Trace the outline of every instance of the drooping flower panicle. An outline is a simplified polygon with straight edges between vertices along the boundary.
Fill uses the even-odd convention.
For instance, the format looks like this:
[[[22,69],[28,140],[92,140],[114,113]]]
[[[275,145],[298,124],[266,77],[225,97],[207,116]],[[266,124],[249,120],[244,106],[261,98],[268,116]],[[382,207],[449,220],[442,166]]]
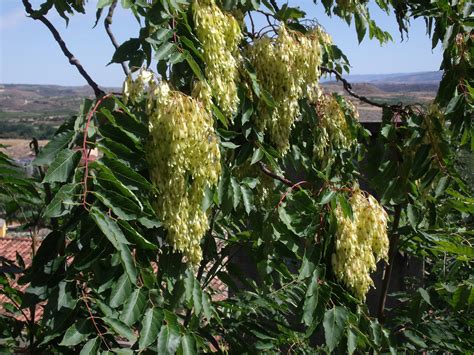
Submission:
[[[289,138],[292,126],[299,113],[299,100],[305,96],[311,96],[314,92],[320,76],[319,67],[321,63],[321,47],[318,33],[315,29],[306,34],[302,34],[288,29],[282,25],[279,30],[276,38],[263,37],[256,40],[248,49],[249,58],[256,71],[258,80],[262,87],[271,94],[276,105],[273,109],[268,107],[264,102],[260,103],[255,120],[255,124],[259,130],[268,132],[270,142],[281,152],[285,152],[289,146]]]
[[[141,73],[135,81],[128,80],[129,89],[137,98],[139,89],[147,88],[147,111],[149,119],[149,139],[146,145],[146,156],[149,166],[150,178],[158,190],[153,205],[167,230],[169,241],[176,251],[180,251],[191,264],[198,265],[202,257],[200,242],[208,228],[208,219],[206,213],[202,208],[202,203],[206,186],[216,185],[220,175],[220,154],[218,140],[214,130],[212,116],[206,105],[198,99],[186,95],[181,92],[172,90],[167,83],[154,81],[149,75]],[[205,90],[200,93],[205,96]]]
[[[237,88],[236,84],[238,71],[238,46],[242,38],[242,33],[238,22],[231,14],[225,13],[215,4],[214,0],[194,0],[193,5],[194,20],[197,36],[202,44],[203,54],[203,58],[205,66],[205,74],[217,103],[224,113],[230,117],[236,111],[238,103]]]
[[[374,197],[370,195],[366,196],[360,189],[354,191],[350,201],[353,213],[353,219],[345,215],[339,206],[335,211],[338,225],[334,252],[332,256],[332,265],[334,273],[338,279],[354,292],[355,296],[361,300],[365,300],[365,297],[369,289],[373,284],[370,273],[376,269],[376,263],[382,259],[388,260],[388,254],[389,242],[387,234],[387,214],[383,208]]]
[[[352,135],[347,122],[345,113],[335,95],[326,95],[322,94],[315,102],[317,109],[319,120],[316,130],[313,153],[316,159],[324,163],[331,159],[331,148],[350,150],[357,142]],[[358,113],[352,102],[342,99],[346,107],[350,110],[350,119],[357,120]]]

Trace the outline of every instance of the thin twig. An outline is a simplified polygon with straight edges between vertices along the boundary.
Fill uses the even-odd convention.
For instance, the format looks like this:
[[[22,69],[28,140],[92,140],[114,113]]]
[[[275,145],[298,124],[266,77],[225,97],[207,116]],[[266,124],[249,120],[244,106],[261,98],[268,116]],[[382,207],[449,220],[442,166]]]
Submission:
[[[85,304],[91,320],[98,335],[101,339],[104,344],[105,344],[106,348],[110,351],[110,348],[107,343],[104,337],[104,335],[100,330],[96,322],[91,309],[87,301],[87,297],[88,297],[82,289],[82,300],[83,300]]]
[[[388,109],[395,112],[404,112],[403,105],[391,105],[380,103],[375,102],[364,96],[358,94],[353,91],[352,86],[347,80],[343,78],[341,74],[335,70],[325,67],[320,67],[321,71],[326,73],[335,75],[336,79],[342,82],[344,89],[352,96],[363,102],[376,107]]]
[[[272,38],[276,35],[278,31],[276,30],[274,26],[269,25],[265,25],[267,26],[262,27],[255,37],[257,38],[261,38],[270,33],[273,33]]]
[[[112,31],[111,26],[112,25],[114,12],[117,5],[118,0],[114,0],[111,4],[107,15],[104,21],[104,25],[106,32],[108,35],[112,43],[116,50],[120,47]],[[129,74],[129,70],[127,66],[124,62],[120,63],[125,74],[127,77]]]
[[[289,193],[291,193],[294,189],[298,188],[302,190],[301,185],[305,184],[309,184],[309,182],[307,181],[300,181],[289,188],[282,196],[279,201],[279,202],[275,208],[277,209],[282,205]]]
[[[30,322],[30,320],[27,316],[26,314],[17,302],[5,292],[6,293],[1,293],[12,302],[15,307],[16,308],[21,312],[26,321],[26,322]]]
[[[301,283],[304,281],[302,280],[298,280],[300,279],[296,278],[280,287],[280,288],[274,290],[267,295],[270,296],[279,292],[285,289],[293,284],[297,283]]]
[[[48,183],[44,183],[45,197],[45,205],[47,205],[52,201],[53,197],[50,184]],[[33,138],[29,145],[31,149],[33,149],[35,156],[38,156],[39,152],[39,144],[37,139]],[[42,166],[38,166],[38,171],[40,175],[41,180],[43,180],[45,176],[45,174],[44,170]],[[57,228],[57,221],[55,218],[51,218],[51,224],[54,230],[58,229]],[[37,216],[39,221],[39,219],[41,214]],[[37,220],[36,225],[39,224]]]
[[[207,238],[213,238],[213,234],[215,222],[216,217],[220,210],[218,209],[213,209],[211,215],[211,219],[209,225],[209,230],[207,234]],[[207,265],[207,262],[204,261],[204,258],[197,273],[196,279],[200,282],[202,278],[204,272]]]
[[[34,11],[31,5],[28,0],[22,0],[24,6],[26,11],[32,19],[41,21],[50,31],[64,54],[69,60],[70,64],[76,67],[79,72],[93,90],[96,97],[104,96],[104,91],[101,90],[98,85],[85,70],[81,63],[79,61],[69,50],[66,45],[64,41],[57,30],[54,26],[45,16],[41,15]]]
[[[282,176],[280,176],[271,171],[263,162],[259,162],[259,165],[262,172],[276,180],[280,181],[281,182],[291,188],[292,187],[296,184],[290,180],[289,180]]]
[[[271,5],[273,6],[276,12],[278,12],[280,9],[276,1],[277,0],[269,0]]]
[[[225,257],[218,262],[222,263],[214,273],[213,275],[207,275],[202,287],[204,289],[208,286],[217,275],[217,274],[225,268],[242,248],[244,246],[240,245],[224,262]]]
[[[277,32],[278,34],[278,29],[276,28],[274,22],[273,24],[271,20],[272,16],[272,15],[260,10],[254,10],[257,12],[263,14],[266,18],[269,27],[270,26],[276,35]],[[262,30],[259,32],[260,33]]]
[[[2,294],[9,299],[13,304],[22,314],[29,328],[29,340],[30,342],[29,347],[29,352],[30,350],[33,354],[34,352],[34,339],[35,331],[34,333],[35,321],[35,312],[31,313],[31,310],[30,313],[30,320],[28,317],[21,307],[11,296],[6,293]]]
[[[255,26],[253,18],[251,12],[249,12],[249,17],[251,25],[251,31],[252,35],[255,35]]]
[[[30,237],[32,241],[32,254],[34,257],[35,239],[35,232],[34,234],[31,228],[32,224],[28,222],[28,218],[27,218],[23,208],[22,206],[17,200],[14,193],[8,188],[4,188],[4,189],[10,196],[12,200],[16,202],[19,207],[21,213],[23,217],[25,223],[28,227],[28,231],[30,235]]]

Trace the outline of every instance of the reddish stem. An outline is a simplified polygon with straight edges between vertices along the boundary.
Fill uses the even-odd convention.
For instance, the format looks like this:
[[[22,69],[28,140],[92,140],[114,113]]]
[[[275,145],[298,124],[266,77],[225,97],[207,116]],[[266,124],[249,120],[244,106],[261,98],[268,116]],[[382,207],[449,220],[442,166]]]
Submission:
[[[285,193],[281,198],[277,206],[276,205],[276,209],[279,208],[286,198],[288,194],[294,190],[295,189],[299,187],[303,184],[309,184],[309,182],[307,181],[301,181],[291,186]]]
[[[105,340],[103,336],[103,334],[100,330],[96,322],[91,310],[87,301],[87,296],[83,290],[82,293],[83,297],[82,298],[85,304],[87,309],[90,316],[90,318],[97,332],[97,333],[109,351],[110,351],[110,348]]]

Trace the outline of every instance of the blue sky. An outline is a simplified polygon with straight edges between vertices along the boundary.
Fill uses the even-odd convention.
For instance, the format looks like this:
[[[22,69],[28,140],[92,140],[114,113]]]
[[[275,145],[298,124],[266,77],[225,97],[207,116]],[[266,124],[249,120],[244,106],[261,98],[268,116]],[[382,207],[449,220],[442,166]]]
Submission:
[[[352,65],[351,74],[376,74],[427,71],[437,70],[441,61],[441,52],[438,47],[433,51],[422,20],[412,21],[408,40],[401,42],[395,19],[386,15],[374,6],[370,7],[372,16],[381,27],[392,34],[394,41],[381,47],[378,42],[365,39],[359,46],[354,28],[349,28],[346,23],[337,18],[328,18],[323,12],[320,5],[315,7],[312,0],[289,0],[290,5],[301,7],[307,14],[307,18],[316,18],[332,36],[335,43],[347,54]],[[85,84],[84,80],[67,61],[49,32],[43,24],[26,17],[20,0],[0,0],[0,83],[15,83],[77,85]],[[106,66],[112,55],[114,50],[102,26],[102,20],[96,28],[92,29],[95,18],[96,0],[88,0],[86,15],[77,14],[71,17],[68,29],[64,20],[52,11],[48,17],[57,27],[71,50],[78,58],[94,79],[102,86],[120,86],[123,79],[123,73],[118,65]],[[122,42],[138,34],[139,25],[130,12],[117,7],[112,27],[117,39]],[[42,1],[32,0],[33,7],[37,7]]]

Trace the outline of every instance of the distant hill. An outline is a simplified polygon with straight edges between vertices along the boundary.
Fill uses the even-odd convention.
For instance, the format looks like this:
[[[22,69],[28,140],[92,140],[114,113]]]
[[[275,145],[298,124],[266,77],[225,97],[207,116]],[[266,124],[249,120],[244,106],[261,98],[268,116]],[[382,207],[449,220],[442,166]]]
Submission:
[[[353,91],[361,95],[368,96],[377,96],[385,94],[385,91],[379,88],[375,85],[368,83],[363,82],[361,83],[353,83],[352,86]],[[328,92],[335,92],[340,94],[344,94],[346,93],[343,87],[342,83],[334,81],[331,81],[322,83],[322,87]]]
[[[70,96],[78,97],[93,96],[93,90],[88,86],[71,86],[49,85],[23,84],[0,84],[0,92],[1,96],[11,93],[15,95],[20,95],[24,97],[66,97]],[[122,90],[115,88],[106,88],[106,91],[113,90]]]
[[[351,83],[367,83],[372,84],[377,87],[399,84],[414,85],[438,85],[442,76],[442,71],[430,71],[426,72],[406,73],[380,74],[361,74],[343,76]],[[36,97],[40,96],[45,97],[60,97],[75,96],[77,97],[92,96],[93,93],[89,86],[70,86],[48,85],[14,84],[0,84],[0,95],[3,96],[9,92],[15,95],[20,95],[24,97]],[[323,78],[322,82],[329,82],[334,81],[334,77]],[[121,91],[121,88],[106,88],[106,91]]]
[[[430,71],[428,72],[404,73],[382,74],[360,74],[350,75],[344,76],[347,80],[353,83],[359,83],[363,82],[368,83],[403,83],[408,84],[425,83],[438,84],[442,77],[442,71]],[[326,81],[331,81],[331,79],[326,79]]]
[[[0,84],[0,137],[18,138],[35,137],[41,139],[45,139],[51,136],[59,125],[67,118],[77,113],[84,97],[93,97],[93,92],[89,86],[74,86],[68,87],[64,86],[50,85],[8,84]],[[105,89],[108,91],[122,91],[119,89],[112,89]]]
[[[360,95],[365,96],[376,102],[391,104],[412,104],[416,103],[423,104],[429,104],[435,97],[442,76],[442,72],[424,72],[420,73],[385,74],[377,75],[351,75],[343,77],[352,84],[353,91]],[[348,96],[343,87],[342,83],[337,81],[332,77],[322,81],[322,86],[326,92],[336,92],[350,98],[358,107],[360,115],[360,121],[365,122],[370,122],[379,121],[381,117],[381,109],[360,102]]]
[[[442,77],[442,71],[435,71],[433,72],[407,73],[389,74],[350,75],[344,77],[345,79],[354,84],[365,84],[385,92],[392,93],[421,92],[436,92]],[[329,77],[322,81],[327,85],[334,82],[334,77]]]
[[[88,86],[78,87],[68,87],[52,85],[3,84],[0,87],[0,137],[7,138],[28,138],[35,137],[39,139],[45,139],[51,136],[59,125],[63,123],[65,119],[77,113],[83,97],[91,96],[93,92]]]
[[[93,97],[93,93],[89,86],[28,85],[30,84],[0,84],[0,138],[30,138],[34,136],[38,138],[46,139],[50,137],[58,126],[67,118],[77,113],[83,97]],[[376,101],[392,104],[401,102],[405,104],[416,103],[426,104],[432,101],[434,97],[441,79],[441,72],[422,72],[418,73],[379,74],[363,75],[347,75],[347,80],[353,84],[353,90],[359,94],[370,98]],[[360,121],[380,121],[380,109],[353,100],[360,110]],[[347,95],[340,82],[334,81],[334,76],[322,80],[322,85],[326,92],[336,92]],[[120,92],[121,88],[104,88],[108,92]]]
[[[15,93],[26,97],[27,96],[35,97],[42,96],[47,97],[62,96],[60,97],[69,96],[76,96],[80,95],[87,96],[93,91],[87,86],[80,86],[76,87],[72,86],[70,87],[66,86],[52,85],[41,85],[19,84],[4,84],[0,87],[6,90],[3,92],[15,92]]]

